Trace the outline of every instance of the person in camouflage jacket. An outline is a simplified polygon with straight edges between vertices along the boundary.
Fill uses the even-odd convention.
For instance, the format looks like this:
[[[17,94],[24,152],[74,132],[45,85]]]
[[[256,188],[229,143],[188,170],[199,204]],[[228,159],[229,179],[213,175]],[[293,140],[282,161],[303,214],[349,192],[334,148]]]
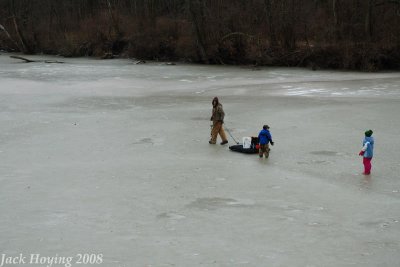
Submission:
[[[212,115],[210,120],[213,122],[211,133],[211,140],[208,142],[211,144],[216,144],[218,134],[219,134],[222,140],[221,145],[224,145],[228,143],[228,142],[223,126],[225,113],[224,112],[222,104],[219,101],[218,97],[214,97],[212,104],[213,108],[212,109]]]

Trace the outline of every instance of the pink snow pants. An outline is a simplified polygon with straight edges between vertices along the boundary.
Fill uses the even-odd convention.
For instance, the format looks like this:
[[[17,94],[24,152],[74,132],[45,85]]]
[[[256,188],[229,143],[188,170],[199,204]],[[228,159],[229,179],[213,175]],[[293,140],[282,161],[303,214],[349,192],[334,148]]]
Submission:
[[[371,162],[372,158],[369,158],[363,157],[364,170],[364,174],[368,175],[368,173],[369,175],[372,167]]]

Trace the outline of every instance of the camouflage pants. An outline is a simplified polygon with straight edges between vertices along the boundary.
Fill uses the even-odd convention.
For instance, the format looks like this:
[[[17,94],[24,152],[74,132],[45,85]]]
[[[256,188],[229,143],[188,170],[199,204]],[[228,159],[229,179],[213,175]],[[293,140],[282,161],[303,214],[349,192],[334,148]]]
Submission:
[[[269,144],[260,144],[259,152],[259,156],[262,157],[263,157],[264,153],[266,158],[270,157],[269,156],[270,148],[269,149]]]

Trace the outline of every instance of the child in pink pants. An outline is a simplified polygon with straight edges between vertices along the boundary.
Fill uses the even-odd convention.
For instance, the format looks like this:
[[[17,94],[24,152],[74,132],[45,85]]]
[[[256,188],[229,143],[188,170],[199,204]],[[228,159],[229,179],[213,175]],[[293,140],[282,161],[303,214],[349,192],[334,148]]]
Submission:
[[[362,174],[366,175],[369,175],[371,171],[372,166],[371,163],[373,157],[374,143],[374,138],[372,137],[373,131],[369,130],[365,132],[365,137],[363,141],[363,147],[361,151],[359,153],[360,156],[363,156],[364,173]]]

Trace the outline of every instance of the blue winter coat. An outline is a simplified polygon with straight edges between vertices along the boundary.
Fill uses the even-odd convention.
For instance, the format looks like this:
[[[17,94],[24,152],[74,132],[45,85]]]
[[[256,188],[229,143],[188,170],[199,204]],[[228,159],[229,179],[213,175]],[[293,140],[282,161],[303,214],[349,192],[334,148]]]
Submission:
[[[262,130],[261,130],[258,136],[259,140],[259,144],[261,145],[268,144],[270,142],[272,142],[272,137],[269,131],[270,130],[266,130],[264,129]]]
[[[374,143],[374,138],[372,137],[365,137],[363,141],[363,147],[367,146],[366,147],[363,157],[367,158],[371,158],[373,157]]]

